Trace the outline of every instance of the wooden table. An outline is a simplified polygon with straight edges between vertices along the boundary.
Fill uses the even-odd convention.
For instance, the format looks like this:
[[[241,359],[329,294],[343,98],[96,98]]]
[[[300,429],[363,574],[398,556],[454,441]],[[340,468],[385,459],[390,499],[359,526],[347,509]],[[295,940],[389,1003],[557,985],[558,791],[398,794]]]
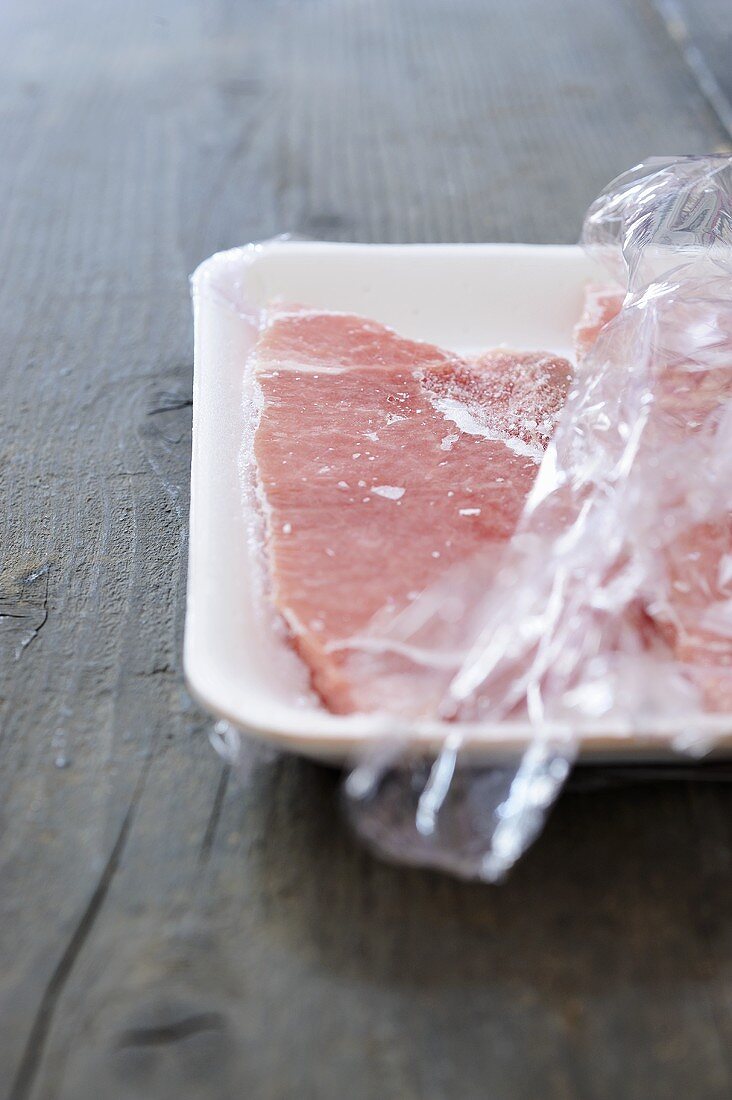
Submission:
[[[731,148],[730,0],[441,0],[129,0],[125,2],[6,0],[0,8],[1,355],[0,473],[2,493],[0,815],[0,1095],[11,1100],[165,1100],[174,1098],[496,1100],[727,1098],[732,1094],[732,789],[717,771],[708,781],[630,782],[565,795],[540,841],[503,887],[492,888],[379,864],[352,839],[340,818],[336,775],[313,764],[252,750],[237,782],[208,745],[209,720],[189,700],[181,676],[191,418],[191,332],[187,274],[213,250],[287,231],[332,239],[375,241],[574,241],[587,203],[608,179],[649,154]]]

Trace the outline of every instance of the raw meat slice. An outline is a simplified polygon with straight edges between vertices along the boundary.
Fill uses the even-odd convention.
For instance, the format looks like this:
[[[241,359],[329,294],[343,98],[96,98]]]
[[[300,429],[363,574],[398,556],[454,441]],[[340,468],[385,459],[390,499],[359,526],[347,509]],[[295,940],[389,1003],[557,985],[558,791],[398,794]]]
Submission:
[[[659,479],[668,530],[659,559],[659,586],[649,610],[672,647],[675,658],[686,666],[692,679],[698,684],[708,710],[732,712],[732,515],[729,510],[729,461],[724,458],[729,437],[719,418],[732,402],[732,371],[725,365],[712,366],[690,360],[664,362],[662,380],[656,399],[663,445],[658,464],[665,472]]]
[[[602,328],[618,314],[622,306],[625,294],[621,288],[610,285],[589,284],[586,288],[583,311],[580,319],[574,328],[573,337],[575,354],[578,362],[583,358],[594,344]]]
[[[691,679],[698,685],[708,710],[732,712],[732,515],[720,505],[716,521],[694,521],[695,512],[707,497],[720,492],[728,478],[727,468],[713,468],[721,453],[715,440],[721,411],[732,402],[732,371],[729,367],[729,337],[725,318],[710,326],[708,314],[700,325],[698,301],[692,301],[671,303],[663,320],[665,342],[655,350],[655,414],[646,433],[644,451],[654,456],[655,468],[664,472],[654,476],[668,533],[656,540],[656,579],[647,598],[647,614]],[[579,356],[587,354],[602,329],[622,308],[623,292],[589,285],[582,319],[574,331]]]
[[[262,394],[262,408],[254,443],[259,494],[264,510],[273,601],[290,627],[293,643],[311,671],[313,685],[329,709],[341,713],[378,706],[366,674],[347,662],[347,653],[377,613],[395,616],[450,567],[493,545],[502,546],[512,533],[568,387],[572,369],[566,360],[544,353],[495,351],[473,362],[424,343],[404,339],[387,327],[355,315],[279,307],[271,309],[254,352],[253,370]]]
[[[672,646],[676,659],[686,665],[691,676],[699,686],[710,710],[732,711],[732,516],[724,521],[694,525],[666,547],[665,555],[668,583],[666,598],[659,600],[653,611],[656,622]]]

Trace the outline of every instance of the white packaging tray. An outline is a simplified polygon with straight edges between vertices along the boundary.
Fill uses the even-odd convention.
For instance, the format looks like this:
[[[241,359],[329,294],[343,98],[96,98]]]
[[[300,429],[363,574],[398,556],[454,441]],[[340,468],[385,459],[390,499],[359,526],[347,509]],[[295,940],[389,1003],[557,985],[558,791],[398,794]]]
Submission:
[[[391,326],[403,336],[431,342],[459,353],[471,353],[503,343],[523,350],[544,349],[571,357],[571,331],[581,312],[584,286],[596,274],[580,248],[572,246],[490,245],[367,245],[279,241],[217,254],[200,266],[193,279],[197,288],[189,574],[184,659],[187,680],[192,693],[208,710],[249,732],[303,754],[335,761],[349,759],[384,729],[383,719],[368,715],[338,716],[299,701],[279,662],[272,660],[273,639],[265,639],[255,565],[247,534],[239,466],[247,420],[242,397],[243,368],[254,338],[254,327],[245,320],[246,306],[258,308],[275,296],[314,307],[356,312]],[[601,722],[582,731],[582,757],[588,759],[627,761],[669,757],[683,729],[647,728],[624,731]],[[503,758],[526,744],[532,732],[523,722],[503,722],[466,731],[472,754],[486,761]],[[732,717],[709,716],[706,731],[719,750],[732,747]],[[445,729],[427,722],[413,733],[415,748],[440,743]]]

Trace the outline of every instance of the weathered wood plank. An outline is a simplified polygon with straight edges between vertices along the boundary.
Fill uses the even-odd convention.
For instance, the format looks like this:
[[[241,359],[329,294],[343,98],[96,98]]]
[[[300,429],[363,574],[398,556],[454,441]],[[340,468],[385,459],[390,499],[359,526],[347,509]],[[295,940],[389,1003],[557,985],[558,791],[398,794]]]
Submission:
[[[683,61],[728,136],[722,147],[727,151],[732,148],[732,68],[729,63],[732,52],[732,6],[725,0],[652,0],[667,33],[677,45]]]
[[[4,509],[0,579],[0,816],[0,1093],[14,1099],[112,1097],[425,1097],[726,1097],[730,1090],[730,790],[722,785],[643,787],[567,796],[539,844],[507,885],[495,891],[377,864],[351,840],[339,819],[334,776],[314,766],[253,751],[247,776],[227,782],[180,680],[190,422],[190,329],[186,274],[213,249],[288,230],[341,240],[574,240],[583,207],[608,178],[650,152],[704,151],[727,140],[723,128],[650,4],[571,0],[558,7],[531,0],[493,6],[478,0],[159,1],[111,6],[14,0],[0,7],[0,38],[8,53],[0,75],[0,191],[3,196],[0,345],[4,350],[0,480]]]

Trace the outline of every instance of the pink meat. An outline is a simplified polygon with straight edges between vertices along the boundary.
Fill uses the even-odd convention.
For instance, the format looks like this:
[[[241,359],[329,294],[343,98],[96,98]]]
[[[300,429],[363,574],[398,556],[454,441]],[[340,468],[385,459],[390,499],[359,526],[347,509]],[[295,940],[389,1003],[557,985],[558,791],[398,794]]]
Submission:
[[[709,710],[732,712],[732,640],[729,636],[732,602],[732,518],[715,524],[699,524],[690,528],[670,544],[666,551],[669,588],[667,599],[660,601],[655,613],[657,624],[673,647],[675,657],[686,666],[701,690]]]
[[[585,299],[582,315],[573,332],[574,348],[577,360],[581,360],[594,344],[602,328],[618,314],[622,306],[624,298],[623,290],[614,286],[589,284],[585,290]]]
[[[264,399],[255,441],[259,489],[264,508],[273,599],[289,627],[295,647],[310,669],[313,686],[330,709],[340,714],[377,705],[356,668],[347,663],[345,650],[378,612],[398,613],[450,567],[492,544],[501,545],[511,536],[567,391],[571,368],[566,360],[543,353],[493,351],[472,362],[428,344],[404,339],[380,324],[352,315],[320,312],[298,308],[272,310],[254,352],[254,370]]]
[[[720,408],[732,399],[732,372],[719,365],[710,368],[706,361],[694,363],[660,348],[657,353],[656,417],[644,446],[658,455],[657,469],[666,471],[661,487],[668,510],[668,519],[679,531],[666,540],[658,553],[655,591],[649,594],[647,613],[679,662],[685,666],[691,679],[698,685],[707,708],[712,711],[732,712],[732,519],[728,514],[715,523],[694,521],[683,480],[677,491],[674,463],[707,463],[707,454],[688,452],[696,433],[704,429]],[[601,330],[620,311],[623,301],[622,291],[588,285],[583,315],[574,332],[578,359],[589,351]],[[690,306],[676,305],[672,317],[663,323],[676,325],[680,332],[694,332],[696,314],[693,301]],[[688,511],[689,523],[679,526],[683,512]],[[684,346],[677,333],[675,344]],[[690,361],[694,356],[693,346],[688,353]]]

